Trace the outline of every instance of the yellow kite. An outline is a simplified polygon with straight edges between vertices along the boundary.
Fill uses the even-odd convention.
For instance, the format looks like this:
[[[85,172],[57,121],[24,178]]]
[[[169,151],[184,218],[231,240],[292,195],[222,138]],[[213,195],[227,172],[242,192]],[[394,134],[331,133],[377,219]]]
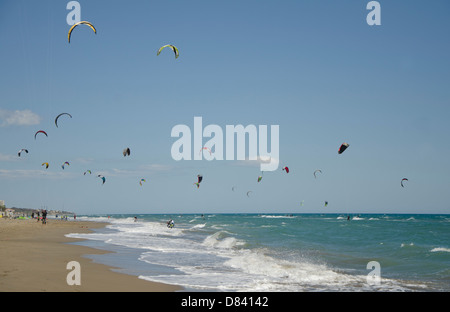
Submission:
[[[74,24],[70,29],[68,33],[68,42],[70,43],[71,34],[74,28],[79,25],[82,24],[84,24],[88,26],[93,30],[95,34],[97,33],[95,27],[89,22],[85,21],[81,21],[79,22]]]

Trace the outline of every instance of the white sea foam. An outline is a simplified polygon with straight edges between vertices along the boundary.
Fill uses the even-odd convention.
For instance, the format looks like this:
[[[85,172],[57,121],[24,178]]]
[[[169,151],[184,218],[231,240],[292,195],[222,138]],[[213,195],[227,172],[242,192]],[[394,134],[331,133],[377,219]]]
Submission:
[[[191,229],[200,229],[205,227],[206,223],[204,224],[198,224],[192,227]]]
[[[202,245],[210,247],[226,249],[230,249],[235,247],[244,245],[245,243],[233,237],[223,237],[228,233],[224,231],[219,231],[205,238],[205,239],[202,244]]]
[[[294,218],[297,216],[283,215],[262,215],[259,217],[264,218],[277,218],[275,219],[282,218]]]
[[[450,252],[450,248],[438,247],[436,248],[434,248],[430,251],[433,252]]]

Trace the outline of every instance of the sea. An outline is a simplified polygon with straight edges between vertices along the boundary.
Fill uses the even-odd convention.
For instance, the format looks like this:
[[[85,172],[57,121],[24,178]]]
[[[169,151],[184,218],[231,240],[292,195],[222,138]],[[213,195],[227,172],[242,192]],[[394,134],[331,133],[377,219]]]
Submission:
[[[450,215],[408,214],[366,214],[356,215],[334,214],[290,214],[266,213],[262,214],[149,214],[98,215],[77,216],[77,220],[107,222],[107,226],[89,233],[70,233],[68,237],[84,239],[74,243],[112,252],[98,255],[85,255],[93,261],[115,267],[118,272],[134,275],[145,280],[181,286],[186,292],[450,292]],[[169,219],[174,221],[174,228],[167,227]]]

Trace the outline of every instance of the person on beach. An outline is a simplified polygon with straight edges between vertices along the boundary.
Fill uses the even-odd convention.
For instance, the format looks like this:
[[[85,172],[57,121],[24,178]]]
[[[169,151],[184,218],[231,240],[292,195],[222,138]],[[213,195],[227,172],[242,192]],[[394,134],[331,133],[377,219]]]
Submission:
[[[43,210],[42,213],[42,224],[46,224],[47,210]]]

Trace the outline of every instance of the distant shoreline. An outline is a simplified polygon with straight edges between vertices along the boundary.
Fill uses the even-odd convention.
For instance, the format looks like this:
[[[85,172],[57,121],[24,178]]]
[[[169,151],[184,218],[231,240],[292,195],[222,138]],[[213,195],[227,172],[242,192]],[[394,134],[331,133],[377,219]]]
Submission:
[[[3,208],[3,206],[0,211],[0,216],[7,217],[5,216],[20,217],[18,216],[30,217],[34,214],[38,213],[39,212],[43,210],[41,209],[22,208],[12,207],[8,208],[8,207]],[[48,215],[56,215],[60,216],[60,215],[73,217],[77,213],[66,211],[54,210],[50,210],[46,209],[48,213]]]

